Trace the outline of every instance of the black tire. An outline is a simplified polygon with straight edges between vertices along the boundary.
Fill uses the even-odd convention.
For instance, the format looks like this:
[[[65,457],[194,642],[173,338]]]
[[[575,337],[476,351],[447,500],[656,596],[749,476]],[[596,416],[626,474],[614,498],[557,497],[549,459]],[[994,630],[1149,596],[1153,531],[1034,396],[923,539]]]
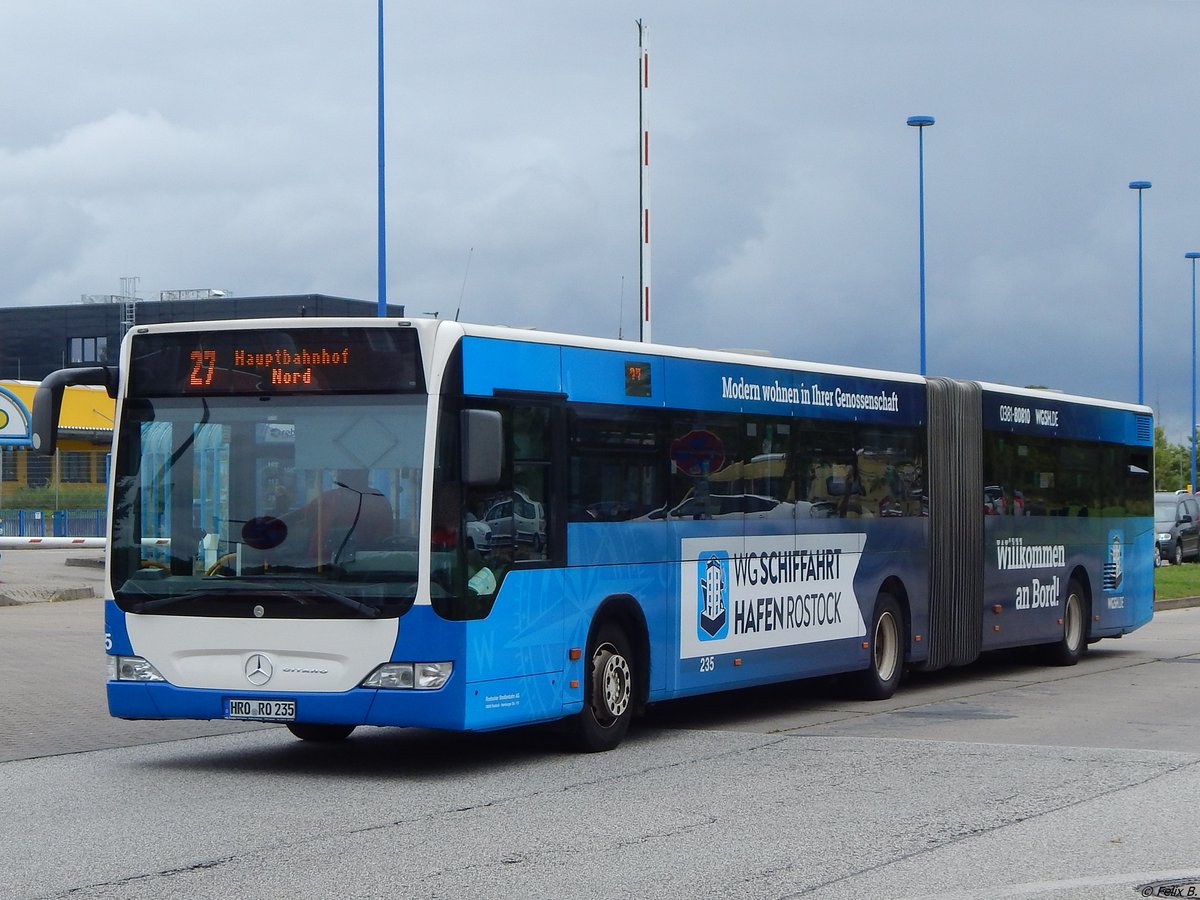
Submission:
[[[885,592],[878,595],[867,635],[870,645],[870,662],[866,668],[854,674],[853,685],[854,694],[862,700],[883,700],[892,697],[898,688],[903,674],[906,637],[904,621],[899,604],[890,594]]]
[[[1181,542],[1177,542],[1173,549],[1171,561],[1173,565],[1181,565],[1183,561],[1183,554]]]
[[[1088,650],[1088,602],[1081,585],[1074,579],[1070,579],[1062,608],[1063,634],[1059,640],[1046,646],[1046,658],[1051,664],[1061,666],[1074,666]]]
[[[296,737],[305,741],[320,743],[335,743],[346,739],[355,729],[355,725],[303,723],[288,723],[286,727]]]
[[[623,629],[612,622],[606,622],[598,628],[588,647],[585,658],[584,705],[582,710],[569,721],[568,735],[574,748],[583,752],[603,752],[616,748],[626,735],[634,714],[637,681],[631,644]]]
[[[1163,561],[1161,553],[1161,548],[1156,541],[1154,548],[1153,555],[1154,565],[1156,568],[1162,565]]]

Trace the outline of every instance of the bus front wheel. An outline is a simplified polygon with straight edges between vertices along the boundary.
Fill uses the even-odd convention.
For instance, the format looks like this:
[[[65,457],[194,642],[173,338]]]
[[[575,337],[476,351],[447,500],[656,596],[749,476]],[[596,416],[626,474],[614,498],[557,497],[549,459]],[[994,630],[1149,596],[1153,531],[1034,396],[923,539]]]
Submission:
[[[866,668],[855,674],[855,693],[864,700],[883,700],[893,696],[899,685],[903,671],[904,647],[904,634],[903,619],[898,602],[889,593],[881,593],[877,599],[868,634],[870,645],[870,662]]]
[[[288,723],[286,728],[296,737],[305,741],[321,743],[332,743],[341,741],[348,737],[355,729],[355,725],[304,723]]]
[[[576,749],[586,752],[603,752],[617,747],[629,729],[635,706],[635,688],[634,659],[629,640],[622,628],[611,622],[602,625],[589,643],[585,675],[584,706],[571,722],[570,736]]]

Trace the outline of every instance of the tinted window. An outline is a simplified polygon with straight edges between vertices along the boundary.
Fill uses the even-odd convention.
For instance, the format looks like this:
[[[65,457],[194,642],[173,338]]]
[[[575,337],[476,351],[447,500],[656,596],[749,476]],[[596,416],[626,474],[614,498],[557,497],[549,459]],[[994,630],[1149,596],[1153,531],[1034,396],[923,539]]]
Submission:
[[[622,521],[643,517],[656,510],[661,511],[666,503],[667,450],[655,416],[640,410],[602,407],[574,412],[569,416],[568,433],[570,448],[568,463],[569,495],[568,514],[570,521]]]
[[[1006,433],[984,432],[984,484],[981,498],[985,515],[1125,516],[1132,515],[1150,515],[1152,501],[1147,450],[1116,445],[1063,440]],[[1174,511],[1166,513],[1173,519]]]

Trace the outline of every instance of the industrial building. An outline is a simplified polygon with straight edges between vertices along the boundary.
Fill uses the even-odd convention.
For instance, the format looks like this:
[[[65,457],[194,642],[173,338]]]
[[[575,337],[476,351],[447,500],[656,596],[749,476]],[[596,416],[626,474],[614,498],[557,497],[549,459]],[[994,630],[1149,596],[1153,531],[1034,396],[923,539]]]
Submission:
[[[120,295],[84,295],[79,303],[60,305],[0,308],[0,379],[39,381],[52,371],[65,367],[115,361],[122,336],[131,326],[155,323],[298,316],[377,316],[377,303],[318,294],[241,297],[232,296],[226,291],[206,289],[161,292],[158,301]],[[403,317],[404,306],[389,305],[388,316]]]
[[[61,367],[116,363],[124,332],[138,324],[256,318],[323,316],[376,317],[377,303],[318,294],[236,297],[223,290],[163,291],[155,301],[122,295],[86,295],[76,304],[0,308],[0,523],[11,535],[13,508],[34,506],[47,510],[95,505],[102,500],[107,481],[107,458],[111,444],[114,403],[101,388],[69,387],[62,406],[60,450],[52,459],[31,452],[29,423],[34,391],[42,378]],[[388,305],[389,317],[403,317],[404,306]]]

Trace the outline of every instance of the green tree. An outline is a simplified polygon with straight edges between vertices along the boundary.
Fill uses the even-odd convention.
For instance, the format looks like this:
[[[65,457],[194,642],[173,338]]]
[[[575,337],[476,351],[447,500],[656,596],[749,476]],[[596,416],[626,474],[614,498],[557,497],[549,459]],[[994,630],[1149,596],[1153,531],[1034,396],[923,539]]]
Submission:
[[[1168,441],[1161,426],[1155,426],[1154,458],[1156,489],[1166,491],[1180,490],[1186,487],[1190,478],[1190,447],[1179,444],[1173,444]]]

